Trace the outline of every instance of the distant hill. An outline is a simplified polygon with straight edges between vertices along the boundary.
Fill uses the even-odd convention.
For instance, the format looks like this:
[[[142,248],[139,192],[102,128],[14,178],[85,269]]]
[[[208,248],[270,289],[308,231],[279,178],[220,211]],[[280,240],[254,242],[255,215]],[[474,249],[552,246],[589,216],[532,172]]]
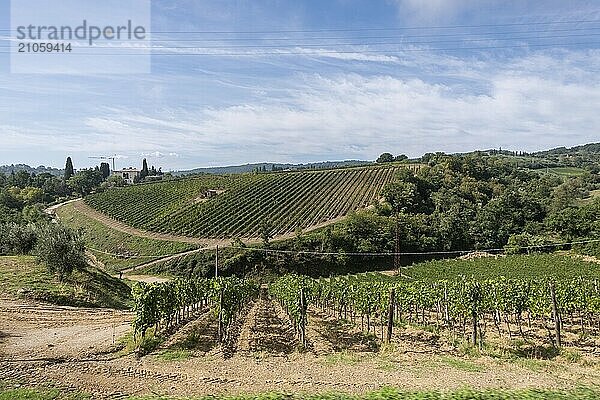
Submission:
[[[535,155],[540,156],[546,156],[561,155],[577,153],[593,153],[600,154],[600,143],[591,143],[589,144],[575,146],[570,148],[564,147],[560,147],[544,151],[534,153]]]
[[[368,165],[374,163],[370,161],[350,160],[343,161],[330,161],[302,164],[259,163],[230,166],[216,167],[198,168],[190,170],[176,171],[171,173],[176,176],[195,174],[237,174],[251,172],[258,170],[263,171],[303,170],[310,169],[326,169]]]
[[[55,168],[42,166],[34,167],[24,164],[14,164],[10,165],[4,165],[0,166],[0,173],[7,175],[13,173],[11,172],[25,171],[29,173],[34,173],[37,175],[44,173],[49,173],[53,175],[60,176],[64,174],[64,170],[57,169]]]

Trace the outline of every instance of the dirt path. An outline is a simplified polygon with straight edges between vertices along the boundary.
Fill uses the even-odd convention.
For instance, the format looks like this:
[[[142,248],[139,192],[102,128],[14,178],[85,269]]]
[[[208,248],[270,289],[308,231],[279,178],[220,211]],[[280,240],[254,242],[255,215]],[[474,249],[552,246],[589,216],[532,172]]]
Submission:
[[[230,241],[216,240],[210,242],[204,239],[183,236],[159,233],[147,231],[135,228],[114,219],[102,213],[97,211],[86,204],[82,199],[75,200],[77,201],[72,202],[75,209],[87,216],[109,227],[118,231],[132,235],[156,240],[180,242],[185,243],[198,245],[203,247],[230,244]]]
[[[252,356],[256,352],[267,353],[273,355],[288,355],[296,351],[298,344],[290,322],[279,304],[269,299],[267,295],[263,293],[260,298],[253,306],[248,313],[242,326],[238,341],[237,349],[239,353]]]
[[[164,257],[145,263],[138,265],[134,267],[122,270],[121,273],[126,274],[130,274],[133,272],[144,269],[151,266],[159,264],[178,258],[193,254],[209,249],[208,247],[204,248],[196,249],[175,254],[170,256]]]
[[[48,207],[44,210],[45,213],[52,217],[56,217],[56,210],[61,207],[68,204],[78,201],[83,200],[80,198],[76,198],[78,199],[74,199],[70,200]]]
[[[6,360],[21,359],[58,359],[90,357],[109,352],[114,348],[116,341],[130,329],[131,323],[133,317],[132,313],[108,309],[95,309],[48,305],[4,298],[0,300],[0,350],[1,358]]]

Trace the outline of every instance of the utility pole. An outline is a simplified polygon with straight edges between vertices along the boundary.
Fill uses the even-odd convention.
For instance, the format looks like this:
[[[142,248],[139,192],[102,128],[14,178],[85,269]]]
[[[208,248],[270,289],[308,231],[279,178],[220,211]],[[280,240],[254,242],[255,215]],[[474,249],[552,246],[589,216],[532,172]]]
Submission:
[[[218,277],[219,261],[219,247],[217,244],[216,248],[215,257],[215,278]]]

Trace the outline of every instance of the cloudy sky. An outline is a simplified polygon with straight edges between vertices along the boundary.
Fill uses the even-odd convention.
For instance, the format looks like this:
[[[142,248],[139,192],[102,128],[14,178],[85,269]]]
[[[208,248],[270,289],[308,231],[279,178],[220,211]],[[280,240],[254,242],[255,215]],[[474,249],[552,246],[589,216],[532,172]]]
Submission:
[[[152,0],[152,74],[19,74],[10,72],[10,2],[0,1],[0,164],[23,163],[61,167],[69,154],[78,168],[96,163],[90,156],[118,154],[117,166],[139,165],[143,157],[166,170],[257,162],[302,162],[351,159],[374,159],[383,151],[414,156],[431,151],[455,152],[498,147],[528,151],[600,141],[600,1],[426,0],[235,0]]]

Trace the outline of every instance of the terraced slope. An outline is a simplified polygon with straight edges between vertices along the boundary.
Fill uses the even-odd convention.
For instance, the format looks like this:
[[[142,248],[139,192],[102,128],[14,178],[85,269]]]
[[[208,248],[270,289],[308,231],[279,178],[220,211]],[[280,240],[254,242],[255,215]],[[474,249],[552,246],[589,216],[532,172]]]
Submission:
[[[293,232],[298,228],[310,228],[346,215],[350,212],[367,206],[379,197],[381,190],[392,178],[397,167],[389,166],[320,171],[252,175],[220,176],[205,177],[179,181],[135,186],[113,190],[87,197],[86,202],[96,209],[133,226],[147,230],[206,238],[259,237],[262,224],[268,223],[273,235],[284,235]],[[206,189],[219,189],[224,191],[213,198],[199,199]]]

